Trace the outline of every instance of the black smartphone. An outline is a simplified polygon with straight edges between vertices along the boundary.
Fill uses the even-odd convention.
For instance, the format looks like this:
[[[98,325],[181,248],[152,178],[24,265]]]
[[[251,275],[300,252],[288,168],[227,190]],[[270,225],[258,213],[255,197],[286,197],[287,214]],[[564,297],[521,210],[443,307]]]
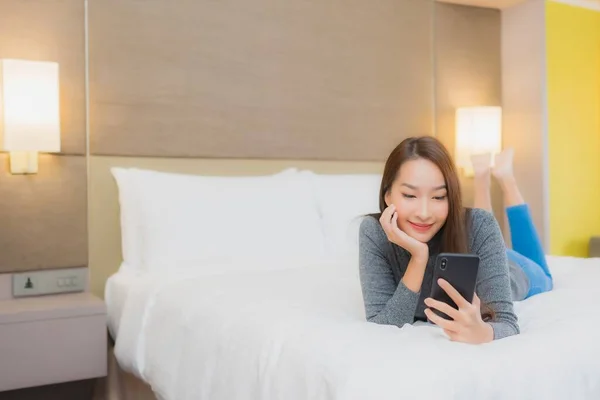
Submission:
[[[473,300],[480,260],[479,256],[472,254],[441,253],[437,256],[434,268],[432,287],[430,297],[434,299],[445,303],[456,309],[458,308],[456,304],[444,290],[439,285],[437,281],[440,277],[450,283],[461,295],[466,300],[471,303]],[[445,319],[452,319],[444,313],[432,308],[433,312]]]

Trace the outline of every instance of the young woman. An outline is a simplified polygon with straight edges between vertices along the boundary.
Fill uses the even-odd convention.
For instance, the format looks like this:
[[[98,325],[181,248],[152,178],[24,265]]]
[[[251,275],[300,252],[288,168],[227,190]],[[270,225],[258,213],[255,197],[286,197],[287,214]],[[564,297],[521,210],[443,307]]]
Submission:
[[[385,165],[380,191],[380,215],[365,218],[360,226],[359,249],[360,277],[367,319],[376,323],[401,326],[418,321],[429,321],[441,327],[451,340],[469,343],[483,343],[520,333],[513,307],[507,252],[498,223],[490,212],[482,209],[464,209],[458,177],[452,159],[443,145],[433,137],[407,138],[393,150]],[[475,295],[472,303],[467,302],[449,283],[440,279],[440,284],[457,305],[457,309],[429,298],[432,282],[433,264],[439,252],[472,253],[480,256],[480,265]],[[430,310],[437,309],[453,319],[447,321]],[[523,278],[522,273],[514,278]],[[480,311],[490,309],[489,313]]]
[[[513,149],[506,149],[495,156],[494,168],[491,170],[491,154],[476,155],[471,158],[474,172],[474,207],[492,212],[490,189],[491,174],[493,174],[502,189],[507,214],[513,249],[507,249],[507,253],[511,280],[512,297],[514,301],[522,300],[537,294],[552,290],[553,280],[546,261],[542,245],[534,226],[530,211],[521,194],[513,174]]]

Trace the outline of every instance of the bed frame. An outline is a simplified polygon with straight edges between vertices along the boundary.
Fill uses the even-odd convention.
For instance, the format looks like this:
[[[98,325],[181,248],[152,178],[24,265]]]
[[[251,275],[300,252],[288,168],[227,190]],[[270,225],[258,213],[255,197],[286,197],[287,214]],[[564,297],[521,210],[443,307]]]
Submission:
[[[134,375],[121,369],[114,355],[114,341],[110,337],[108,345],[108,373],[106,377],[99,380],[96,386],[94,396],[94,400],[159,400],[148,384]]]

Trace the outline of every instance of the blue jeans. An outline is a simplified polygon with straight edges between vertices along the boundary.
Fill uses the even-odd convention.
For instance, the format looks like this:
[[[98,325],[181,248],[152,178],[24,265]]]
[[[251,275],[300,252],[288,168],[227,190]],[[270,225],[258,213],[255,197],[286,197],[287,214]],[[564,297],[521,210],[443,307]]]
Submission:
[[[530,288],[526,298],[551,290],[553,286],[553,280],[547,264],[544,251],[541,242],[537,233],[527,204],[523,204],[507,208],[507,213],[513,249],[507,249],[507,255],[509,260],[520,266],[527,276],[530,284]]]

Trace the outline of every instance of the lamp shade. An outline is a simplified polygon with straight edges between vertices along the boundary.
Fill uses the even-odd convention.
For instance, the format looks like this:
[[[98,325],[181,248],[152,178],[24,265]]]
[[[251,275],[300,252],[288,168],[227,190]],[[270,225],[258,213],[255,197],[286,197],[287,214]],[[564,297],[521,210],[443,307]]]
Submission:
[[[0,61],[0,150],[14,152],[21,151],[60,152],[59,77],[59,68],[57,63],[49,62],[4,59]]]
[[[483,107],[464,107],[456,109],[456,123],[455,158],[457,166],[464,169],[468,174],[472,172],[470,156],[475,154],[490,153],[496,153],[501,151],[502,112],[501,107],[491,106],[485,106]]]

